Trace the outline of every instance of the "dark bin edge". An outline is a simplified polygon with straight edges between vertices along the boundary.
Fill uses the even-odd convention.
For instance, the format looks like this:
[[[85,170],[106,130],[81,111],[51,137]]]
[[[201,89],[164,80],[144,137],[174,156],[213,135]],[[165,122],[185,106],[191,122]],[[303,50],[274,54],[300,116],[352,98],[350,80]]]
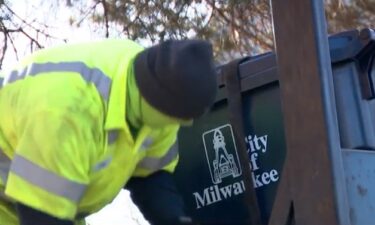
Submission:
[[[244,57],[242,62],[239,65],[239,74],[241,81],[241,90],[242,92],[250,90],[270,83],[278,80],[277,73],[277,69],[276,56],[274,52],[268,52],[252,57]],[[225,64],[217,68],[218,74],[218,94],[216,98],[215,103],[217,103],[227,98],[224,81],[224,77],[221,71],[221,69]]]
[[[375,41],[375,31],[369,28],[363,28],[365,29],[358,30],[356,29],[333,34],[329,36],[330,54],[332,64],[338,63],[349,60],[357,59],[358,56],[362,54],[363,50],[365,50],[369,45]]]

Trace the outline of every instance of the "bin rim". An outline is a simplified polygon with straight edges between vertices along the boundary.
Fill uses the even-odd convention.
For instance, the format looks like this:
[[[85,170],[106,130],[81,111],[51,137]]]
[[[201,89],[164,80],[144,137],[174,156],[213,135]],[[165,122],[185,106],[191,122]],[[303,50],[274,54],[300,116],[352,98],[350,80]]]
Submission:
[[[362,54],[362,52],[369,48],[372,48],[375,42],[375,31],[370,28],[365,28],[360,30],[356,29],[341,32],[333,34],[328,37],[330,50],[331,62],[332,64],[341,62],[349,60],[354,60],[359,58]]]

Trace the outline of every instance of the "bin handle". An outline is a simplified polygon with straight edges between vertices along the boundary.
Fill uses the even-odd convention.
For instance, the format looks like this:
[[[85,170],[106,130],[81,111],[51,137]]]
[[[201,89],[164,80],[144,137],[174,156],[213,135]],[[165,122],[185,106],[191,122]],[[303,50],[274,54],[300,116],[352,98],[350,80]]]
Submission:
[[[361,29],[359,36],[360,40],[364,47],[355,57],[355,60],[359,70],[359,77],[362,93],[362,97],[367,100],[374,99],[375,97],[375,89],[373,77],[371,76],[372,68],[374,63],[375,55],[375,32],[370,29]]]

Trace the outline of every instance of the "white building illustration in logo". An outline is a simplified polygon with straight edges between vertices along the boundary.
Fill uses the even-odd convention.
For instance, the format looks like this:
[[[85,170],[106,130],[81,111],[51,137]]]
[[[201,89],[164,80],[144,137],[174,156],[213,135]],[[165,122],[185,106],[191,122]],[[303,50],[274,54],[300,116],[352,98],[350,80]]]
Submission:
[[[203,139],[207,160],[211,175],[212,180],[214,184],[221,183],[223,178],[231,176],[234,178],[240,176],[242,172],[239,164],[239,160],[231,126],[228,124],[203,133]],[[234,150],[232,154],[228,153],[228,149],[232,149]],[[231,138],[226,140],[225,136]]]

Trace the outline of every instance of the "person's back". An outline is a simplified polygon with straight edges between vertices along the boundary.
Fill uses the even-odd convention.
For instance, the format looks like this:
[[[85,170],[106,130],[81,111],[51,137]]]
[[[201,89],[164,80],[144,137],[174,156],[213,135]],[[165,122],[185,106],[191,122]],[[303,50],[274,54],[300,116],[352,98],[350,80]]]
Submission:
[[[78,208],[69,206],[82,197],[62,185],[75,185],[71,188],[83,189],[90,182],[89,171],[95,162],[99,162],[105,154],[105,149],[104,117],[110,94],[113,76],[124,76],[124,81],[130,63],[138,52],[144,48],[130,41],[108,40],[94,43],[69,45],[39,51],[21,62],[16,70],[11,71],[4,79],[0,94],[0,146],[1,150],[0,171],[1,177],[0,186],[2,190],[6,181],[6,188],[2,198],[13,197],[16,201],[29,204],[44,211],[51,211],[57,216],[68,218],[77,213]],[[1,222],[6,218],[1,211],[5,211],[3,205],[0,209]],[[33,170],[43,177],[32,177]],[[14,211],[7,200],[7,211]],[[48,178],[55,179],[55,183],[47,182]],[[36,198],[41,198],[47,200],[37,202]],[[34,191],[26,191],[22,188],[26,188]],[[104,204],[111,200],[110,196],[105,202]],[[61,198],[61,204],[57,199]]]
[[[21,62],[17,68],[4,77],[0,93],[0,179],[0,221],[7,221],[7,224],[18,224],[16,208],[22,225],[39,223],[32,215],[42,214],[40,221],[46,221],[44,215],[50,216],[51,221],[60,221],[55,224],[72,224],[67,221],[77,221],[98,210],[110,202],[132,177],[151,178],[159,171],[172,173],[177,163],[177,149],[173,147],[181,120],[194,118],[204,112],[213,100],[215,85],[211,65],[203,65],[203,70],[182,71],[183,77],[176,81],[174,76],[165,78],[158,70],[173,74],[176,70],[165,63],[164,59],[159,62],[159,54],[145,54],[142,47],[128,40],[105,40],[98,42],[69,45],[39,51]],[[210,94],[201,98],[201,102],[189,98],[185,103],[191,102],[186,110],[174,95],[164,94],[164,86],[174,89],[175,85],[182,85],[184,92],[177,90],[183,96],[192,91],[185,85],[188,78],[196,76],[195,81],[202,79],[209,82],[196,90]],[[185,43],[171,42],[164,45],[179,45],[183,47],[181,52],[195,55],[200,53],[200,42]],[[170,62],[177,60],[167,52],[172,48],[166,47],[162,52]],[[138,179],[134,187],[141,191],[143,184],[138,186]],[[162,123],[154,122],[151,118],[159,118]],[[157,68],[149,70],[154,62]],[[158,79],[163,79],[164,85],[160,85]]]

